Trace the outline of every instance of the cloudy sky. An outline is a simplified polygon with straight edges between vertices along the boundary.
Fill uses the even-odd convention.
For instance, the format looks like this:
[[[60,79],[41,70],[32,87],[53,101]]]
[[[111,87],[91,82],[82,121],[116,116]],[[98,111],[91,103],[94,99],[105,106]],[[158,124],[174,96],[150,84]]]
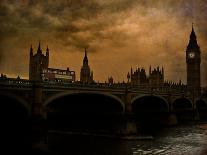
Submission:
[[[185,52],[192,26],[193,21],[194,27],[201,50],[202,54],[202,84],[207,86],[207,4],[207,0],[108,0],[12,0],[0,0],[0,72],[13,76],[28,77],[29,50],[31,43],[36,51],[40,39],[43,50],[45,50],[48,44],[50,51],[50,67],[65,69],[69,66],[71,70],[76,70],[78,80],[85,47],[88,49],[89,64],[94,73],[94,77],[96,81],[105,81],[110,76],[114,77],[114,81],[126,81],[126,76],[131,67],[144,67],[148,73],[149,65],[153,67],[164,66],[165,70],[165,79],[177,82],[181,80],[186,83],[186,73]]]

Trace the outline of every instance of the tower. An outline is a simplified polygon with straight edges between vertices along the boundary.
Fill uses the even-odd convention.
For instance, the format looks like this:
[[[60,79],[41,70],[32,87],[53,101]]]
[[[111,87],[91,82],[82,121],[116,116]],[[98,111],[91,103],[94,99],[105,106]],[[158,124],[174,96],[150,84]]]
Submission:
[[[85,83],[92,83],[93,81],[93,72],[90,71],[90,68],[88,64],[87,50],[85,48],[85,55],[83,61],[83,66],[81,67],[80,78],[80,82]]]
[[[200,81],[200,72],[201,56],[200,48],[197,43],[197,40],[193,25],[192,26],[192,30],[190,35],[190,39],[186,50],[186,55],[187,73],[187,86],[189,93],[195,97],[198,97],[200,94],[200,86],[201,88]]]
[[[37,52],[35,55],[33,52],[33,48],[31,45],[30,50],[29,71],[29,80],[42,80],[42,74],[43,70],[48,68],[49,62],[49,50],[48,46],[46,50],[46,54],[45,56],[42,52],[41,46],[39,41],[38,50],[37,48]]]
[[[164,83],[164,69],[162,66],[162,70],[159,66],[156,68],[153,69],[153,71],[150,65],[149,72],[149,85],[153,87],[159,87],[163,85]]]

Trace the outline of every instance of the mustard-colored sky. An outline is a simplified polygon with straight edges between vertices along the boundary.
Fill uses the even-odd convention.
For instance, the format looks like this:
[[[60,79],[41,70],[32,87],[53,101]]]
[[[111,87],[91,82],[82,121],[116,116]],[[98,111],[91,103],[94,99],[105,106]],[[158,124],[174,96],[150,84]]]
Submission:
[[[104,82],[110,76],[114,77],[114,81],[126,81],[126,76],[131,67],[144,67],[148,73],[149,65],[153,67],[164,66],[165,70],[165,80],[171,80],[177,82],[181,79],[185,84],[186,80],[186,73],[185,52],[191,30],[192,22],[194,23],[194,27],[201,50],[202,54],[202,63],[201,67],[202,73],[202,86],[207,85],[207,4],[207,0],[108,0],[36,0],[0,0],[0,72],[13,76],[28,77],[29,50],[31,43],[36,51],[40,39],[41,45],[44,51],[48,45],[50,49],[50,67],[65,69],[68,67],[72,70],[76,70],[77,79],[79,79],[80,70],[84,53],[84,47],[88,49],[89,64],[94,73],[94,80]]]

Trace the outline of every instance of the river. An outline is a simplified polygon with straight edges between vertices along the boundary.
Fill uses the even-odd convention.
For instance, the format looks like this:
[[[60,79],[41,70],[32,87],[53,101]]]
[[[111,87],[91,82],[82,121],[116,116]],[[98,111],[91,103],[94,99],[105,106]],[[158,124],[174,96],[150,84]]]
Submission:
[[[48,134],[48,149],[45,154],[58,155],[207,155],[207,124],[194,125],[185,125],[167,128],[161,129],[155,133],[152,140],[120,140],[108,138],[92,136],[80,136],[68,134]]]

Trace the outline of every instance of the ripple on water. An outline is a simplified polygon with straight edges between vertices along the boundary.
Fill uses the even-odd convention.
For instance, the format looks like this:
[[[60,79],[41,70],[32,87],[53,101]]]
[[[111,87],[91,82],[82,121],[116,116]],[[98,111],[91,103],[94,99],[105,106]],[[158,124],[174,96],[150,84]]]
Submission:
[[[203,155],[203,151],[207,149],[207,129],[201,129],[195,126],[184,126],[186,127],[181,127],[166,129],[164,130],[165,134],[159,136],[154,140],[150,142],[136,142],[138,143],[132,150],[133,154],[135,155],[139,154],[140,155],[187,155]]]

